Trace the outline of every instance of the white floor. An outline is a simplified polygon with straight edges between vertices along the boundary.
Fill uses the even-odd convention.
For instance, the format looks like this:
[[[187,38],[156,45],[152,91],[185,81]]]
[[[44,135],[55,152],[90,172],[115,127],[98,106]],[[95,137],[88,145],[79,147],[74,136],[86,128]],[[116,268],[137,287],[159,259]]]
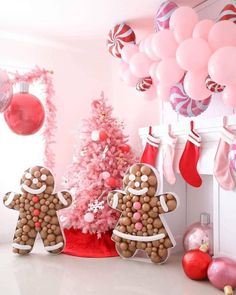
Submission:
[[[40,242],[29,256],[19,256],[12,253],[10,245],[0,245],[0,294],[9,295],[96,295],[165,295],[214,295],[223,293],[211,286],[209,282],[196,282],[186,278],[182,270],[181,263],[181,255],[172,255],[165,265],[157,265],[134,261],[123,260],[119,258],[99,259],[88,259],[62,255],[52,256],[43,251]]]

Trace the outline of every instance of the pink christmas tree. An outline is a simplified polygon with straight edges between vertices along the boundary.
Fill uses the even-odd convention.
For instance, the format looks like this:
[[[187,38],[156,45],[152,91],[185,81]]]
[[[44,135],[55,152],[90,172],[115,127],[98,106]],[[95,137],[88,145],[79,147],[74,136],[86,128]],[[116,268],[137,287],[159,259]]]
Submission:
[[[66,228],[80,229],[83,233],[97,234],[99,238],[101,234],[113,229],[117,222],[117,213],[107,206],[107,195],[111,188],[118,188],[122,186],[122,179],[124,174],[128,167],[136,161],[136,156],[127,143],[128,137],[123,134],[123,124],[112,117],[112,107],[106,104],[106,100],[102,92],[101,98],[92,102],[92,111],[91,118],[84,120],[81,132],[79,145],[75,149],[73,159],[73,163],[69,166],[65,175],[65,180],[64,184],[65,188],[70,190],[74,196],[73,204],[68,210],[64,210],[61,220]]]

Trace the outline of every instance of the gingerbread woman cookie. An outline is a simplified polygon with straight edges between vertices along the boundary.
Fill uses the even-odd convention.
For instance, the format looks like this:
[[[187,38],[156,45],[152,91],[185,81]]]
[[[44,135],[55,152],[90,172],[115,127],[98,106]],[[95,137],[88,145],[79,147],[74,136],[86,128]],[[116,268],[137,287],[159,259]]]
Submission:
[[[19,218],[17,224],[13,242],[13,253],[24,254],[30,253],[34,245],[37,234],[39,233],[42,239],[46,251],[53,253],[59,253],[63,250],[65,243],[64,237],[58,220],[57,211],[70,206],[72,202],[72,196],[66,191],[55,193],[53,193],[54,187],[54,178],[51,172],[46,167],[36,166],[26,170],[21,179],[21,194],[19,194],[12,192],[7,193],[4,198],[4,205],[11,209],[19,210]]]
[[[156,195],[159,184],[159,178],[156,169],[146,164],[139,163],[130,167],[123,180],[124,191],[115,190],[109,193],[108,198],[108,204],[113,208],[121,211],[121,216],[116,227],[113,231],[112,239],[116,245],[116,249],[120,256],[126,258],[133,257],[139,249],[146,252],[151,261],[155,263],[162,263],[167,260],[169,253],[169,249],[175,246],[175,241],[162,216],[164,214],[173,211],[177,208],[178,202],[176,196],[171,193],[167,193]]]

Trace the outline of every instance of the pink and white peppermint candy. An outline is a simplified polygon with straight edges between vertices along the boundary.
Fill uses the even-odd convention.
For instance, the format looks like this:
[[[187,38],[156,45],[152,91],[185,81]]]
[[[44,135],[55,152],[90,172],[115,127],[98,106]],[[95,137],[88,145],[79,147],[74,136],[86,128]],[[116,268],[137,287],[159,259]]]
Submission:
[[[233,21],[236,25],[236,6],[232,4],[227,4],[229,5],[226,5],[220,13],[219,16],[218,21],[227,20]]]
[[[218,84],[211,79],[209,75],[206,79],[206,82],[205,82],[207,89],[214,93],[219,93],[223,92],[223,91],[225,87],[225,86]]]
[[[148,90],[151,86],[153,82],[152,83],[152,78],[150,77],[145,77],[147,78],[143,78],[140,82],[138,82],[136,86],[136,90],[140,91],[144,91]]]
[[[164,1],[160,6],[155,16],[154,21],[154,28],[156,32],[161,31],[159,30],[169,29],[169,24],[170,18],[173,13],[178,7],[179,6],[175,3],[171,1]]]
[[[124,23],[116,25],[113,29],[110,30],[110,31],[107,38],[107,47],[109,51],[114,57],[121,58],[121,50],[125,44],[135,44],[135,41],[136,37],[134,32],[131,28],[131,27]]]
[[[183,83],[179,83],[177,84],[171,88],[170,101],[173,110],[182,115],[186,117],[194,117],[199,115],[205,111],[208,107],[211,101],[211,97],[208,98],[204,100],[198,101],[191,99],[186,93],[183,86]]]

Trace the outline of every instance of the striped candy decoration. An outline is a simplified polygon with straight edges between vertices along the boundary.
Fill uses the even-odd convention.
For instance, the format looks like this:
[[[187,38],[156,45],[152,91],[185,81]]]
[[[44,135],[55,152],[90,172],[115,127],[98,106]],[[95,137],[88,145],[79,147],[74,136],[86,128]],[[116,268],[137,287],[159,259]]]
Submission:
[[[199,115],[205,111],[208,107],[211,101],[211,97],[201,101],[197,101],[192,99],[188,97],[184,90],[183,83],[179,83],[177,84],[171,88],[170,101],[173,110],[182,115],[186,117],[194,117]]]
[[[218,19],[218,21],[227,20],[233,21],[236,25],[236,6],[233,4],[230,4],[226,5],[220,13]]]
[[[170,1],[164,1],[159,8],[155,16],[154,21],[154,28],[156,32],[161,31],[159,30],[169,29],[169,24],[170,18],[173,13],[178,7],[179,6],[175,3]]]
[[[230,168],[234,170],[236,173],[236,142],[233,143],[235,144],[232,144],[230,153],[229,154],[230,164]]]
[[[116,25],[113,29],[110,30],[110,31],[107,38],[107,47],[109,51],[114,57],[121,58],[121,50],[125,44],[131,44],[129,43],[135,44],[135,41],[136,37],[134,32],[131,28],[131,27],[124,23]]]
[[[211,79],[209,75],[206,79],[206,82],[205,82],[207,89],[214,93],[219,93],[223,92],[223,91],[225,87],[225,86],[218,84]]]
[[[150,77],[146,77],[144,78],[140,81],[138,82],[136,86],[136,90],[141,91],[145,91],[149,89],[151,87],[152,83],[152,78]]]

